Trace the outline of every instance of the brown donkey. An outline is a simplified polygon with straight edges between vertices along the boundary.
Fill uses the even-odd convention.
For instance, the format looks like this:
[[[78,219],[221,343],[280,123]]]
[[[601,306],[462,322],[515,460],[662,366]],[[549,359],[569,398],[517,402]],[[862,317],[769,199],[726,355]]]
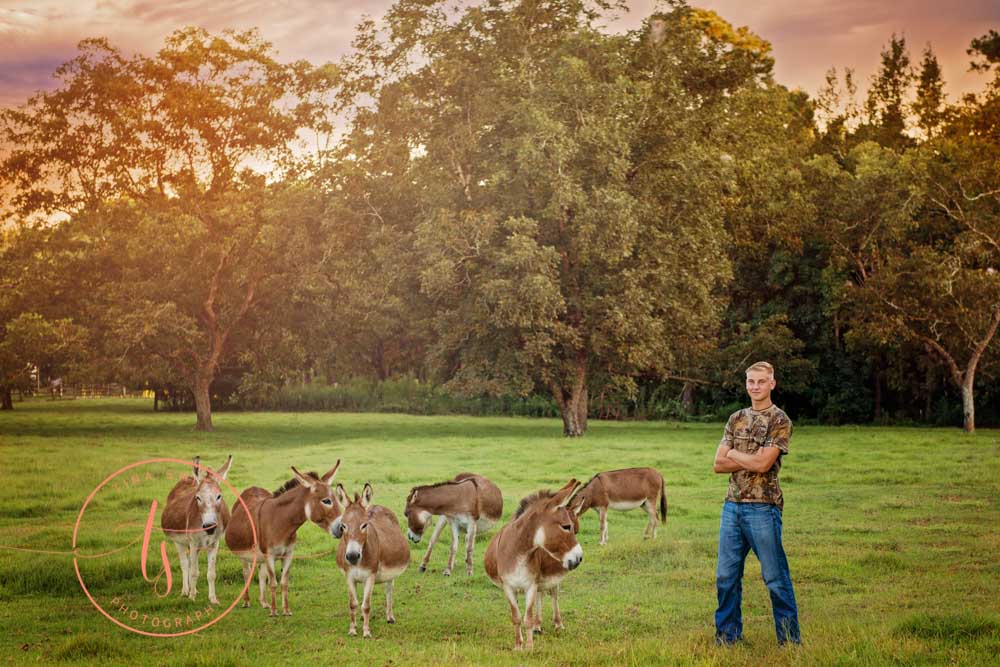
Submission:
[[[387,507],[370,504],[373,494],[372,487],[366,483],[360,496],[356,493],[352,502],[343,486],[338,484],[336,492],[338,500],[346,507],[339,520],[342,534],[336,557],[338,565],[345,575],[349,596],[350,621],[349,634],[356,635],[357,583],[364,582],[362,609],[364,638],[371,637],[370,624],[371,595],[376,583],[386,583],[386,618],[388,623],[395,623],[392,607],[394,580],[407,568],[410,558],[410,549],[395,515]]]
[[[447,568],[442,573],[448,577],[454,567],[455,556],[458,548],[460,528],[464,527],[467,533],[466,546],[466,573],[472,576],[474,546],[477,534],[488,530],[502,517],[503,505],[502,494],[498,487],[485,477],[471,473],[460,473],[454,479],[436,484],[415,487],[409,493],[404,511],[408,524],[408,538],[415,543],[419,543],[429,521],[434,515],[439,518],[429,541],[427,550],[419,568],[420,573],[425,571],[433,548],[444,526],[450,523],[452,531],[452,539]]]
[[[260,589],[260,604],[265,608],[270,608],[270,616],[277,616],[276,596],[277,584],[275,564],[276,558],[283,561],[281,577],[283,615],[291,615],[288,597],[290,569],[299,527],[307,521],[311,521],[336,538],[340,536],[335,527],[342,510],[329,483],[341,465],[339,460],[322,478],[314,472],[300,473],[295,467],[291,467],[294,476],[273,493],[259,487],[250,487],[242,492],[241,497],[248,507],[256,529],[258,543],[255,551],[253,531],[247,514],[239,500],[234,504],[230,526],[226,534],[226,545],[243,560],[244,581],[247,586],[242,607],[249,607],[249,582],[253,574],[252,563],[255,553],[258,560],[258,574]],[[270,605],[265,594],[266,582],[270,583]]]
[[[200,464],[200,456],[194,459],[192,477],[182,479],[171,489],[161,516],[161,527],[165,534],[176,546],[182,569],[182,595],[194,600],[197,594],[198,564],[198,552],[207,550],[207,573],[209,601],[213,604],[219,604],[215,590],[217,552],[220,538],[225,534],[230,518],[229,509],[223,500],[219,480],[226,478],[232,462],[232,455],[215,474]]]
[[[600,521],[600,545],[606,544],[608,539],[607,513],[609,509],[627,511],[642,506],[648,515],[649,519],[643,536],[656,538],[656,532],[660,521],[666,521],[667,505],[664,478],[655,468],[644,467],[624,469],[598,473],[584,486],[574,500],[574,509],[581,515],[592,507],[598,513]],[[657,504],[659,508],[659,522],[657,518]]]
[[[552,495],[527,504],[524,512],[503,526],[488,544],[484,559],[485,571],[492,581],[501,587],[510,607],[511,618],[515,628],[515,649],[520,649],[524,640],[528,649],[533,649],[533,608],[538,590],[545,580],[545,561],[535,556],[540,551],[558,562],[567,571],[575,569],[583,559],[583,552],[574,532],[573,513],[566,507],[579,483],[575,478]],[[516,596],[519,591],[525,591],[525,612],[522,620]],[[526,641],[521,626],[527,626]]]
[[[539,549],[534,552],[534,557],[537,562],[541,575],[535,600],[534,613],[534,633],[542,633],[542,604],[544,593],[549,593],[552,597],[555,629],[561,631],[564,627],[558,603],[559,587],[564,577],[569,571],[560,560]],[[546,490],[537,492],[522,499],[515,513],[515,518],[519,517],[533,505],[551,499],[555,494],[550,491]],[[569,507],[575,535],[579,533],[579,525],[578,514],[580,502],[578,491],[570,502]]]

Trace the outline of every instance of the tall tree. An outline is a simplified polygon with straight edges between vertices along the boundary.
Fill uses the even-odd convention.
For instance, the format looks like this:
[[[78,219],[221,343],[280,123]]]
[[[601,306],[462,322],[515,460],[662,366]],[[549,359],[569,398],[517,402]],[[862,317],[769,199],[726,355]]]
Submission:
[[[195,27],[174,32],[154,57],[126,56],[102,39],[84,40],[79,55],[56,71],[63,84],[55,91],[37,94],[24,107],[3,112],[5,146],[14,146],[0,165],[2,184],[15,190],[14,213],[22,220],[38,215],[68,217],[92,252],[107,258],[105,289],[96,289],[128,344],[122,354],[154,354],[170,365],[185,379],[195,398],[198,430],[212,430],[210,386],[234,336],[260,301],[263,284],[277,277],[282,222],[269,218],[263,178],[253,170],[276,168],[289,153],[299,131],[321,118],[315,93],[335,86],[336,71],[300,64],[284,65],[274,59],[271,46],[254,31],[211,34]]]
[[[914,74],[906,44],[905,38],[893,34],[889,44],[881,53],[881,65],[878,71],[872,78],[865,104],[866,125],[862,130],[862,138],[874,140],[884,146],[889,146],[899,150],[912,143],[905,133],[908,108],[908,96],[914,80]]]
[[[937,59],[929,44],[924,51],[917,80],[916,97],[913,106],[913,110],[917,117],[917,126],[922,130],[924,137],[929,139],[933,137],[945,120],[946,96],[940,66]]]
[[[395,142],[407,132],[398,154],[405,161],[419,206],[415,239],[422,265],[421,286],[434,305],[432,359],[453,388],[473,393],[550,391],[561,408],[566,436],[585,433],[589,393],[607,385],[633,387],[638,373],[668,374],[687,365],[691,356],[709,350],[723,299],[718,288],[729,277],[722,202],[731,174],[720,124],[733,123],[742,93],[769,78],[768,45],[745,29],[736,30],[713,15],[676,3],[629,36],[608,36],[593,27],[608,5],[567,0],[543,3],[489,0],[456,15],[446,11],[443,3],[397,2],[380,30],[373,25],[359,43],[358,62],[379,64],[379,71],[354,78],[380,111],[394,109]]]

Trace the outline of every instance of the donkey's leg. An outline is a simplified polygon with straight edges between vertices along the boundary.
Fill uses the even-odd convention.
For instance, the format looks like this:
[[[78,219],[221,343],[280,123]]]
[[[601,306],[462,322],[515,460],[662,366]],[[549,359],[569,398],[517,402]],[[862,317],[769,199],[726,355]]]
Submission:
[[[266,561],[267,574],[270,592],[270,616],[277,616],[277,577],[275,569],[275,556],[271,554],[267,554]]]
[[[288,552],[283,559],[283,565],[281,579],[283,615],[287,616],[291,616],[292,614],[289,608],[289,580],[290,568],[292,564],[293,558],[292,552]]]
[[[473,573],[473,559],[476,535],[477,535],[477,524],[475,520],[470,520],[467,530],[466,559],[467,568],[466,569],[467,575],[471,576]]]
[[[393,587],[394,581],[390,580],[385,583],[386,607],[386,617],[387,623],[395,623],[395,618],[393,612]]]
[[[244,608],[248,608],[250,604],[249,590],[252,579],[252,571],[251,562],[241,558],[242,563],[243,575],[244,580],[243,603],[241,606]]]
[[[559,607],[558,600],[559,588],[557,586],[552,589],[551,593],[553,602],[553,614],[554,627],[558,632],[564,628]]]
[[[219,547],[218,542],[209,549],[207,557],[207,568],[208,590],[209,600],[211,604],[220,604],[216,594],[216,560]]]
[[[643,508],[646,512],[649,518],[647,525],[644,531],[644,538],[655,538],[657,525],[656,506],[656,498],[652,499],[647,499],[643,505]]]
[[[518,606],[516,594],[510,586],[505,583],[502,585],[504,594],[510,607],[511,618],[515,631],[515,641],[514,650],[521,650],[523,638],[521,624],[521,616]]]
[[[419,572],[425,572],[430,559],[432,550],[439,537],[440,534],[447,520],[446,516],[439,516],[435,527],[429,540],[426,552],[422,562],[419,568]]]
[[[198,553],[198,549],[196,545],[192,543],[189,548],[189,598],[195,601],[197,593],[197,583],[199,575]]]
[[[598,508],[598,512],[600,521],[600,545],[606,545],[608,538],[608,525],[607,520],[608,510],[607,506],[602,508]]]
[[[450,521],[452,532],[452,539],[447,568],[442,572],[446,576],[450,576],[453,567],[459,542],[459,534],[460,528],[457,519],[453,519]]]
[[[179,542],[174,542],[177,551],[181,566],[182,574],[182,590],[181,595],[187,597],[189,594],[189,566],[187,548]]]
[[[263,609],[268,609],[270,606],[267,601],[266,596],[267,574],[267,568],[264,559],[267,557],[262,555],[258,560],[257,570],[258,568],[259,596],[259,601]]]
[[[533,633],[542,634],[542,609],[543,591],[539,588],[535,596]]]
[[[370,623],[371,598],[375,583],[375,575],[371,574],[365,581],[362,605],[363,633],[363,638],[371,638]]]
[[[356,610],[358,606],[358,602],[356,588],[356,582],[349,576],[346,577],[349,599],[349,604],[350,618],[349,635],[354,636],[357,634],[356,625]]]
[[[536,583],[529,586],[525,593],[525,611],[524,615],[525,635],[525,647],[528,651],[533,649],[534,623],[532,616],[532,608],[538,591]]]

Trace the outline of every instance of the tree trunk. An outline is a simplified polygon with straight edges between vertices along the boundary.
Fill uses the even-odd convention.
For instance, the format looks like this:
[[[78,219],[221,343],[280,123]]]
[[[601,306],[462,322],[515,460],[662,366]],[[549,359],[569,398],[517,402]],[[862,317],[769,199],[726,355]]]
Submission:
[[[874,375],[874,420],[878,423],[882,417],[882,386],[880,369],[877,368]]]
[[[193,390],[197,415],[196,431],[213,431],[211,412],[210,393],[211,378],[200,377],[194,383]]]
[[[696,385],[691,382],[685,382],[682,391],[682,403],[685,414],[690,416],[694,414],[695,395]]]
[[[553,394],[559,406],[564,425],[564,437],[582,437],[587,430],[588,394],[584,381],[585,375],[580,378],[568,392],[557,386],[553,386]]]
[[[973,376],[970,372],[961,387],[961,391],[963,404],[963,430],[968,433],[975,433],[975,418],[974,397]]]
[[[12,390],[8,387],[0,388],[0,410],[13,410]]]

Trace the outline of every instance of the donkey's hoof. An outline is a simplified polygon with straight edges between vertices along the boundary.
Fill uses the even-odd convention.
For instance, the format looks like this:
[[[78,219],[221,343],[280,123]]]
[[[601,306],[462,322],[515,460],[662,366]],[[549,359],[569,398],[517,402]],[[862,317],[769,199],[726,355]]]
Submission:
[[[442,572],[443,576],[447,576],[450,577],[451,575],[451,571],[447,569]]]
[[[367,630],[363,632],[363,638],[366,639],[371,639],[373,634],[369,631],[371,630]]]
[[[391,624],[395,624],[396,623],[396,619],[394,617],[391,617],[387,618],[387,623]]]
[[[244,601],[241,606],[241,608],[248,608],[251,606],[249,602]]]
[[[287,610],[283,612],[284,617],[285,616],[292,616],[292,612]]]
[[[418,571],[422,573],[427,571],[425,570],[427,569],[425,565],[420,565],[418,569]]]
[[[271,609],[270,613],[269,614],[270,617],[277,617],[278,615],[276,611],[277,610]]]
[[[350,628],[348,632],[349,636],[356,636],[357,634],[357,630],[354,628]]]
[[[210,598],[210,603],[215,605],[219,605],[220,603],[218,599],[216,598]]]

